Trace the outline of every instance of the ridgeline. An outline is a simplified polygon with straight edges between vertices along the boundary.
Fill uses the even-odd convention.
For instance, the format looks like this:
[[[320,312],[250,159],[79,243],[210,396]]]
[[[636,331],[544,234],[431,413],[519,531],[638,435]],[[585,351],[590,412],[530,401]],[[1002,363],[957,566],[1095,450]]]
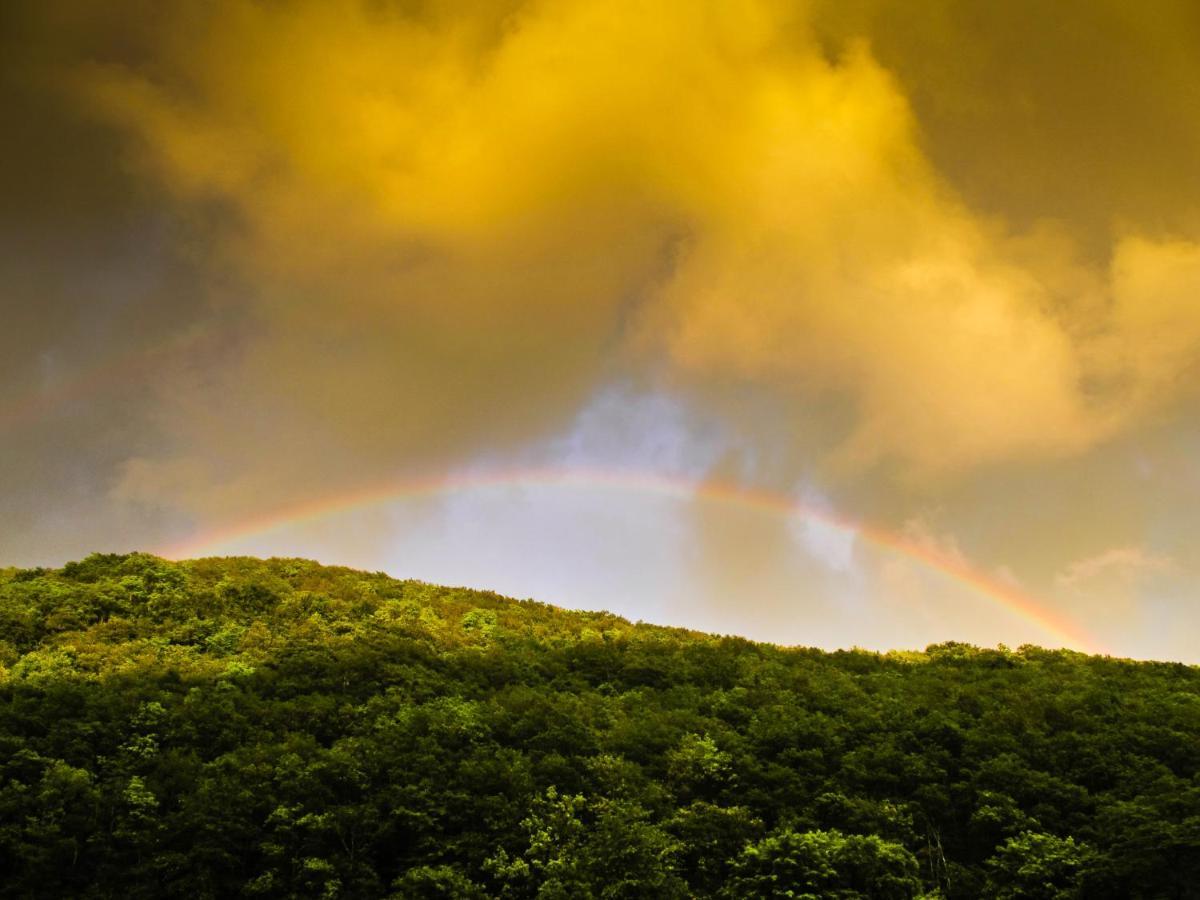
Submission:
[[[55,570],[0,569],[0,896],[161,897],[636,898],[713,897],[1200,898],[1200,667],[1105,658],[1033,647],[984,649],[949,642],[918,652],[817,651],[632,623],[610,614],[580,612],[290,559],[207,559],[175,563],[135,554],[95,555]]]

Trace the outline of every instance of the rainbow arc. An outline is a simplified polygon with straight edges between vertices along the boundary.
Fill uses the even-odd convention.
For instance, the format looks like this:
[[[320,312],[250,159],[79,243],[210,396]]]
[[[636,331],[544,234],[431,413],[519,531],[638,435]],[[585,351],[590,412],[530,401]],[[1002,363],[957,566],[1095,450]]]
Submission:
[[[199,534],[183,542],[161,549],[158,554],[173,560],[213,554],[235,542],[316,521],[330,515],[368,507],[428,497],[440,497],[498,487],[549,487],[567,489],[605,489],[640,492],[684,500],[699,499],[779,515],[807,519],[852,534],[873,545],[902,555],[951,578],[1069,647],[1092,653],[1106,652],[1081,626],[1022,589],[979,571],[961,557],[903,533],[848,518],[834,511],[798,501],[792,496],[717,480],[696,481],[624,470],[574,469],[524,469],[460,474],[447,477],[388,482],[300,503]]]

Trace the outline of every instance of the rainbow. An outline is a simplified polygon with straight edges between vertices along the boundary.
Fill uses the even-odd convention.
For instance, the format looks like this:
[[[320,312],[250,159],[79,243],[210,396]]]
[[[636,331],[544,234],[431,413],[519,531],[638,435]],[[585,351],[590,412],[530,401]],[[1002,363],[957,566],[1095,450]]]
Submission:
[[[128,352],[106,357],[97,363],[69,373],[56,383],[26,392],[6,404],[0,404],[0,427],[8,428],[44,418],[65,404],[81,401],[102,393],[109,388],[147,379],[155,366],[194,349],[212,336],[211,326],[193,327],[170,337],[148,348],[136,348]]]
[[[659,495],[682,500],[699,499],[786,516],[801,517],[852,534],[878,547],[901,554],[946,575],[1061,642],[1064,646],[1092,653],[1107,652],[1077,624],[1021,589],[979,572],[959,556],[892,530],[851,519],[830,510],[803,503],[786,495],[724,481],[707,480],[696,482],[681,478],[616,470],[590,470],[573,468],[475,472],[437,478],[391,481],[279,508],[268,513],[196,535],[180,543],[160,549],[157,554],[173,560],[208,555],[233,542],[316,521],[328,515],[400,501],[445,496],[496,487],[550,487],[624,490]]]

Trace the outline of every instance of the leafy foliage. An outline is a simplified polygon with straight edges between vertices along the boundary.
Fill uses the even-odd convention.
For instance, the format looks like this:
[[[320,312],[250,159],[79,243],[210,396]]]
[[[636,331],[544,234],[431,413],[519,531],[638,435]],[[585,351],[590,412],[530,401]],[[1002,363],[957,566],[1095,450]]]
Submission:
[[[1196,897],[1200,873],[1200,669],[1022,647],[1016,651],[943,643],[920,653],[820,652],[630,623],[607,613],[572,613],[544,605],[287,559],[210,559],[179,563],[135,554],[92,556],[57,570],[0,570],[0,896],[525,898],[742,897]]]

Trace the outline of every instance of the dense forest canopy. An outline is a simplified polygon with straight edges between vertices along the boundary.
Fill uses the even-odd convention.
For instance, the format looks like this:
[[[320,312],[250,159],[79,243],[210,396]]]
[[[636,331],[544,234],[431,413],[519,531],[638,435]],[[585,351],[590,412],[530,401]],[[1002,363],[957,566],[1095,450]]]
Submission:
[[[817,651],[630,623],[623,619],[287,559],[207,559],[176,563],[133,553],[92,556],[56,570],[0,570],[0,893],[16,897],[816,897],[1179,898],[1200,896],[1200,668],[1025,648],[982,649],[949,642],[918,652]]]

